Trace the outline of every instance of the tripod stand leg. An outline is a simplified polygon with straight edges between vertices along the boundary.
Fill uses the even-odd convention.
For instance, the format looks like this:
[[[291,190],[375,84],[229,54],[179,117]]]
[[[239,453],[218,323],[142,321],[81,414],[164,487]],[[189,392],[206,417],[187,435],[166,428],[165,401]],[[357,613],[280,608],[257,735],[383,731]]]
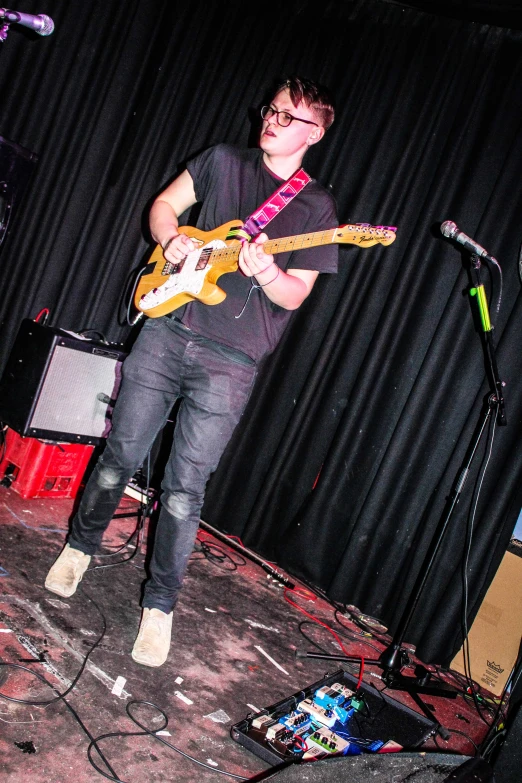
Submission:
[[[464,486],[469,475],[470,468],[487,425],[493,413],[498,408],[498,401],[493,393],[488,398],[486,408],[481,422],[476,430],[476,435],[469,448],[466,461],[460,472],[448,502],[448,511],[439,524],[420,571],[399,623],[397,630],[391,643],[381,655],[379,661],[385,673],[395,674],[399,672],[408,657],[402,648],[405,634],[415,611],[447,529],[449,522],[458,503]]]

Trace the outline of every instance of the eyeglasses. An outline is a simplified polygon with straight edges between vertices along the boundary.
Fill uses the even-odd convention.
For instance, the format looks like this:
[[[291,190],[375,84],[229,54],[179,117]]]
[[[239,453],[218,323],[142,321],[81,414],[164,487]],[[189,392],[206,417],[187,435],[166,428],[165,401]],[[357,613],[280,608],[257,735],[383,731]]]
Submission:
[[[277,124],[283,127],[288,127],[294,120],[313,125],[318,126],[315,122],[296,117],[284,110],[278,110],[271,106],[263,106],[261,109],[261,118],[267,120],[276,115]]]

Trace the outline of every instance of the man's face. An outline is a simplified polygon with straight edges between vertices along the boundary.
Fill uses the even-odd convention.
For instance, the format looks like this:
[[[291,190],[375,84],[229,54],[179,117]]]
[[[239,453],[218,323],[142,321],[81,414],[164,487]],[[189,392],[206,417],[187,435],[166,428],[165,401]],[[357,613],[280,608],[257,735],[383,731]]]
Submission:
[[[286,127],[280,126],[277,121],[277,114],[263,121],[260,139],[260,147],[268,156],[290,156],[300,153],[304,154],[310,145],[320,140],[324,134],[324,129],[317,125],[299,121],[295,119]],[[278,92],[269,105],[279,111],[285,111],[293,116],[317,124],[317,119],[312,110],[303,103],[299,103],[296,108],[293,104],[287,89]]]

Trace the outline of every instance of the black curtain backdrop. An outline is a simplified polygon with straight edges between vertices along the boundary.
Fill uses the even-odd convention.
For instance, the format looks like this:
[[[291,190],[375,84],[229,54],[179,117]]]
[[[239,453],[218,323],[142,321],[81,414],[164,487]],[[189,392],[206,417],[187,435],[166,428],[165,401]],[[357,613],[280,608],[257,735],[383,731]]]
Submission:
[[[339,275],[320,278],[308,302],[297,312],[279,348],[263,368],[249,407],[208,489],[203,518],[340,601],[351,603],[395,628],[420,569],[480,416],[489,387],[482,337],[470,289],[469,256],[440,235],[440,223],[449,218],[498,258],[505,278],[499,314],[491,306],[498,363],[505,388],[508,425],[485,436],[407,636],[425,660],[446,661],[459,646],[466,537],[473,528],[467,575],[471,621],[504,553],[522,503],[521,298],[517,262],[522,235],[522,31],[428,12],[379,0],[316,3],[294,2],[263,10],[243,2],[76,0],[19,1],[17,10],[51,15],[57,28],[47,39],[14,25],[0,51],[0,134],[39,155],[34,178],[17,207],[7,240],[0,252],[0,314],[2,367],[21,320],[49,307],[52,324],[73,330],[98,329],[110,340],[131,340],[134,332],[123,323],[123,291],[151,247],[145,223],[149,202],[195,152],[221,140],[244,145],[256,138],[252,120],[274,78],[293,72],[328,83],[338,98],[338,118],[324,141],[311,151],[305,167],[336,195],[340,220],[399,226],[397,240],[390,248],[342,249]],[[493,301],[488,270],[481,271]]]

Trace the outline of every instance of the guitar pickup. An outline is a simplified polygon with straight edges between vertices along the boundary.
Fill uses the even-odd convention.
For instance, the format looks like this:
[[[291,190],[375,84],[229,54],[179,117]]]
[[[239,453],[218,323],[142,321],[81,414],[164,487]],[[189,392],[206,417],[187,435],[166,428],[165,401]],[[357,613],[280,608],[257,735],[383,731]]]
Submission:
[[[202,250],[199,258],[197,262],[195,267],[195,271],[200,271],[206,268],[208,265],[209,260],[214,248],[210,247]]]

